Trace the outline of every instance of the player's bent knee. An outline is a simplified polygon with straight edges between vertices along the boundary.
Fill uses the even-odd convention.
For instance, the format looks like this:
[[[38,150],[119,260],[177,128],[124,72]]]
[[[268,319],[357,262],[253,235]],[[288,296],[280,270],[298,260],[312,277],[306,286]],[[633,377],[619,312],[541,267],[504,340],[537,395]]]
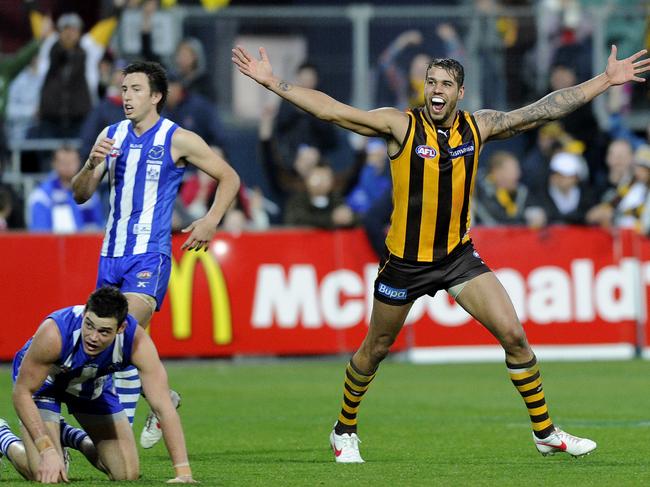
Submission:
[[[381,337],[371,348],[370,353],[371,359],[374,364],[377,364],[385,359],[389,352],[394,340],[388,337]]]
[[[511,329],[501,337],[501,342],[503,347],[508,353],[515,354],[518,352],[529,349],[529,345],[525,333],[522,328],[517,329]]]

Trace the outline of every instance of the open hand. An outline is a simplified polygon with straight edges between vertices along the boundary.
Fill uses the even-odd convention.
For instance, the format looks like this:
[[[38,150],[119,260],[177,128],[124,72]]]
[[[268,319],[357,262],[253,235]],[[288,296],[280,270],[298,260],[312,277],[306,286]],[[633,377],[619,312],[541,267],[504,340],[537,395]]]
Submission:
[[[629,81],[645,82],[644,78],[637,76],[650,70],[650,58],[639,59],[647,53],[645,49],[638,52],[627,58],[620,60],[617,59],[617,47],[612,44],[611,52],[609,56],[605,73],[612,85],[618,85],[623,84]]]
[[[271,84],[273,77],[272,67],[267,54],[265,48],[259,47],[260,59],[253,58],[242,46],[236,46],[232,51],[232,60],[242,74],[248,76],[262,85],[267,87]]]

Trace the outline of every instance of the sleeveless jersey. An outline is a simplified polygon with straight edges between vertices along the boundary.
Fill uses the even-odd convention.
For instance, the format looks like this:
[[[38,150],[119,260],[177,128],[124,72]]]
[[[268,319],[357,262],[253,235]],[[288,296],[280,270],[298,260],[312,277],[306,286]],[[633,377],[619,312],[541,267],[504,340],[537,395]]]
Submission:
[[[61,355],[51,370],[43,386],[49,388],[53,387],[58,390],[83,399],[93,400],[100,396],[103,390],[112,388],[111,374],[130,365],[134,337],[138,324],[132,316],[127,315],[127,324],[123,333],[117,334],[115,341],[105,350],[98,355],[93,357],[86,354],[83,349],[81,330],[83,318],[84,305],[78,305],[61,309],[52,313],[48,317],[55,321],[61,334],[62,342]],[[24,355],[31,343],[31,338],[16,355]]]
[[[109,127],[107,136],[116,140],[112,151],[107,158],[107,170],[109,175],[110,193],[110,208],[101,255],[111,257],[142,254],[149,252],[159,252],[167,255],[171,255],[171,224],[173,207],[184,172],[184,167],[177,167],[172,159],[171,152],[171,138],[178,126],[169,120],[161,117],[156,124],[139,137],[135,134],[130,121],[124,120]]]
[[[427,121],[422,108],[407,111],[409,118],[409,127],[400,151],[391,158],[391,172],[393,184],[393,209],[390,228],[386,240],[387,247],[392,254],[405,260],[424,262],[438,261],[469,240],[470,216],[470,201],[474,186],[481,141],[476,122],[470,113],[459,110],[451,127],[447,129],[438,128]]]

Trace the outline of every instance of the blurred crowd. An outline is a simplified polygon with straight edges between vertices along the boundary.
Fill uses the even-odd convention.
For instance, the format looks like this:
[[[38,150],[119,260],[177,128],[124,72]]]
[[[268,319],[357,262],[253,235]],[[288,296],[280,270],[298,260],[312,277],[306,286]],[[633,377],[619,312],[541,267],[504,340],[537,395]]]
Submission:
[[[34,1],[24,1],[24,22],[29,22],[33,39],[16,51],[0,56],[0,155],[5,176],[11,151],[31,140],[59,140],[56,150],[29,158],[24,151],[19,169],[36,181],[25,195],[20,192],[27,186],[16,180],[0,182],[0,230],[17,229],[63,233],[95,231],[104,226],[106,193],[78,207],[73,200],[69,185],[103,128],[124,118],[121,103],[121,70],[132,60],[160,61],[169,70],[169,95],[162,115],[195,132],[236,167],[253,164],[266,184],[264,193],[256,181],[245,181],[238,197],[221,224],[226,232],[259,231],[274,225],[306,226],[327,229],[364,226],[374,248],[380,253],[392,209],[390,167],[384,140],[356,136],[342,137],[339,130],[300,111],[288,103],[260,107],[257,161],[237,161],[227,150],[227,131],[218,107],[214,75],[206,58],[206,47],[200,39],[184,34],[171,2],[152,0],[114,0],[104,3],[93,25],[87,25],[77,12],[42,12]],[[650,102],[647,85],[639,95],[626,85],[614,91],[607,99],[607,123],[598,120],[590,104],[521,138],[517,145],[484,151],[474,193],[474,225],[523,225],[539,229],[551,224],[595,225],[607,228],[633,228],[647,234],[650,228],[650,163],[650,117],[644,130],[630,130],[625,121],[634,98]],[[480,63],[482,105],[487,108],[518,107],[553,90],[575,85],[593,76],[592,55],[594,36],[585,5],[598,4],[616,9],[624,0],[548,0],[532,1],[464,0],[481,14],[475,27],[482,40],[475,60]],[[405,109],[423,104],[423,75],[431,58],[429,38],[418,30],[405,30],[393,39],[386,39],[372,69],[372,93],[374,106],[390,105]],[[216,190],[214,182],[199,171],[188,171],[176,205],[173,228],[180,229],[207,210]],[[648,15],[608,22],[605,42],[616,42],[620,53],[628,54],[650,45]],[[470,33],[445,20],[435,27],[436,52],[469,63],[464,41]],[[321,86],[319,67],[305,58],[294,74],[292,83],[328,92],[328,86]],[[507,7],[524,5],[539,7],[531,18],[507,16]],[[526,67],[535,62],[548,79],[531,79]],[[539,35],[545,36],[549,48],[541,54],[534,46]]]

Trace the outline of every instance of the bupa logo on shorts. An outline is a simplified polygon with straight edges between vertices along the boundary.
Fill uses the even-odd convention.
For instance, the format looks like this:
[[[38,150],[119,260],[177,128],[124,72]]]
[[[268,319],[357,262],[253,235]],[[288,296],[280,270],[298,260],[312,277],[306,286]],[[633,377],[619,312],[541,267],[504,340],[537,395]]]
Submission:
[[[152,272],[150,271],[142,271],[138,273],[137,272],[136,277],[139,279],[144,279],[142,280],[150,279],[152,276]]]
[[[147,155],[148,159],[156,160],[160,160],[163,158],[165,151],[164,146],[160,145],[156,145],[158,146],[152,146]]]
[[[474,143],[472,142],[468,142],[457,147],[449,149],[449,153],[452,158],[455,158],[467,155],[473,154],[475,150]]]
[[[378,288],[378,292],[383,295],[391,299],[401,300],[405,300],[407,297],[407,289],[402,289],[394,288],[383,283],[379,283]]]
[[[427,158],[427,159],[436,157],[437,153],[437,151],[433,148],[429,146],[425,145],[418,145],[415,150],[416,154],[423,158]]]
[[[484,263],[478,252],[475,249],[473,252],[473,256],[481,261],[481,263]]]

